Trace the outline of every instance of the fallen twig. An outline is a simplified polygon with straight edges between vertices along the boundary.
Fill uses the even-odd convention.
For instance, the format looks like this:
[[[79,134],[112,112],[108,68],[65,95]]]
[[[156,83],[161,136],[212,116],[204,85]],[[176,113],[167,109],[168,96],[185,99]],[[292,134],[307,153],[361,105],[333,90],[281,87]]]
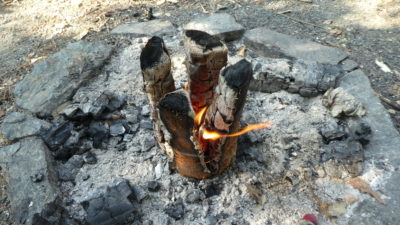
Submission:
[[[285,15],[285,13],[277,13],[277,15],[283,16],[295,22],[302,24],[304,24],[320,28],[324,30],[329,30],[328,28],[321,26],[317,24],[312,23],[302,20],[298,19]]]
[[[389,99],[383,96],[382,94],[376,93],[376,94],[382,101],[395,110],[400,111],[400,105],[396,104],[398,103],[393,102]]]

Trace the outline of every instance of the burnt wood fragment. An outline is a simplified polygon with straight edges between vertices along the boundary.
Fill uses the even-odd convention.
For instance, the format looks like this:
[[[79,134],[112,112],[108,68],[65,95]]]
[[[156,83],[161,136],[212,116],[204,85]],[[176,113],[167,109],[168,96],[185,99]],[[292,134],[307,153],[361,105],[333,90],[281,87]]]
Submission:
[[[189,30],[185,32],[184,43],[187,57],[186,60],[186,65],[189,77],[188,88],[192,105],[197,114],[201,108],[210,105],[214,95],[214,89],[218,82],[218,78],[220,71],[227,63],[227,47],[221,42],[219,38],[210,35],[204,32],[195,30]]]
[[[153,121],[153,125],[156,135],[159,144],[161,148],[169,154],[171,153],[166,145],[161,125],[158,119],[158,115],[156,106],[161,98],[167,93],[171,92],[175,90],[174,81],[171,72],[171,62],[169,54],[165,46],[164,41],[160,37],[154,36],[147,43],[142,52],[140,56],[140,64],[142,72],[144,85],[152,110],[151,118]]]

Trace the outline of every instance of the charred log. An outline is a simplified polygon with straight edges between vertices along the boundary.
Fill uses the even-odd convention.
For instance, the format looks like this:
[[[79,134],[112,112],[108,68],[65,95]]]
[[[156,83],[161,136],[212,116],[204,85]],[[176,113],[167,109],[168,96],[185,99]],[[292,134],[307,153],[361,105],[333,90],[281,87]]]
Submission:
[[[197,114],[200,110],[200,109],[211,104],[214,94],[214,90],[217,84],[220,71],[227,63],[227,48],[218,38],[201,31],[191,30],[185,31],[185,39],[184,43],[187,57],[186,65],[189,76],[188,88],[192,105]]]
[[[240,120],[247,95],[247,93],[252,76],[252,67],[250,63],[245,60],[242,60],[232,66],[225,68],[221,73],[213,102],[209,107],[206,112],[203,125],[200,129],[200,134],[204,128],[209,131],[216,131],[222,134],[232,134],[238,132],[240,128]],[[212,171],[223,171],[234,161],[236,153],[237,141],[237,137],[223,137],[216,140],[208,140],[200,139],[204,153],[204,157],[206,162],[207,168]]]
[[[164,135],[162,129],[161,124],[158,119],[158,114],[156,106],[162,97],[166,94],[175,90],[174,81],[170,71],[171,71],[171,62],[169,54],[165,46],[164,41],[160,37],[154,36],[147,43],[142,52],[140,56],[140,62],[143,78],[144,85],[152,110],[151,119],[153,120],[154,128],[158,142],[163,150],[170,154],[166,145]]]

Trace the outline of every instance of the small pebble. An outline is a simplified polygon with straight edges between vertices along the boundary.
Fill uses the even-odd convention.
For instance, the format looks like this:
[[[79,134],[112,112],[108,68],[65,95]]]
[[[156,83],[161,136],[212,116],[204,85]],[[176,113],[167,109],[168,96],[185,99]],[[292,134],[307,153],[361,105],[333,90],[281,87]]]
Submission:
[[[148,190],[152,192],[157,192],[160,188],[161,187],[159,183],[156,181],[149,181],[147,185]]]

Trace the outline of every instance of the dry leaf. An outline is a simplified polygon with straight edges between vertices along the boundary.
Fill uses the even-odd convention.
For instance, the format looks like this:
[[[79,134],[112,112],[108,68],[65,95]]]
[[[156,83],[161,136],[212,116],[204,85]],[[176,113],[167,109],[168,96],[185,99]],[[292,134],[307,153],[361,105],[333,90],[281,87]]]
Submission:
[[[247,47],[244,46],[240,47],[240,48],[236,53],[238,56],[245,57],[246,53],[246,48]]]
[[[382,204],[386,205],[386,204],[375,191],[373,191],[367,183],[359,177],[355,177],[357,178],[354,178],[348,182],[353,188],[357,189],[362,192],[370,194],[373,197],[379,202]]]
[[[360,199],[356,196],[348,193],[347,192],[344,196],[344,200],[346,201],[347,205],[351,205]]]
[[[334,28],[329,30],[329,34],[334,35],[332,36],[336,36],[341,35],[343,31],[341,29],[337,28]]]

